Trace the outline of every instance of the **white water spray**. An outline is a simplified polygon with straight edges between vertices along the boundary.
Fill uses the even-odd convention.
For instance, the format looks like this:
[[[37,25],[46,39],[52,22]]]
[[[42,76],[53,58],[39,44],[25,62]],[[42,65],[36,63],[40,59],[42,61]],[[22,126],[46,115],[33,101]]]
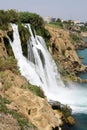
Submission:
[[[28,59],[27,59],[23,56],[20,39],[19,36],[18,29],[17,25],[12,24],[12,26],[14,33],[14,41],[12,42],[10,42],[16,59],[17,59],[21,74],[28,80],[31,84],[39,86],[43,89],[47,98],[52,100],[59,101],[64,104],[70,105],[73,110],[73,112],[78,112],[87,113],[87,95],[86,91],[87,89],[85,87],[83,88],[79,86],[75,87],[76,86],[72,83],[71,82],[68,86],[70,87],[65,87],[65,86],[60,77],[60,75],[58,71],[55,63],[48,51],[46,47],[45,43],[42,37],[35,35],[35,38],[33,35],[32,31],[30,27],[30,25],[28,25],[29,30],[31,34],[31,37],[28,42]]]
[[[17,60],[20,71],[23,76],[32,84],[40,86],[43,84],[41,83],[37,73],[36,74],[35,66],[32,62],[28,61],[23,55],[21,45],[21,43],[18,30],[18,26],[14,24],[12,24],[13,32],[14,30],[13,37],[14,35],[14,40],[12,43],[10,40],[10,43],[12,47],[14,54],[14,55]]]

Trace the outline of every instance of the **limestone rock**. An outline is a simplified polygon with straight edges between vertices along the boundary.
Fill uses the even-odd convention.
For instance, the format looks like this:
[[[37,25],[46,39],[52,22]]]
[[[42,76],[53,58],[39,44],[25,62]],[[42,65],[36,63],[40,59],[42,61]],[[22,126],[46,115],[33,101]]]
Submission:
[[[6,49],[4,44],[3,37],[6,35],[4,31],[0,30],[0,58],[4,59],[8,56],[7,55]]]
[[[6,115],[2,113],[0,113],[0,130],[21,130],[19,126],[17,121],[11,116],[13,115],[8,114]]]
[[[67,117],[67,124],[71,125],[71,126],[75,125],[75,121],[73,117],[72,116],[68,116],[70,117]]]
[[[46,25],[46,30],[47,28],[50,33],[51,37],[50,53],[51,52],[53,56],[59,64],[60,67],[61,65],[60,69],[59,67],[61,75],[63,72],[64,74],[64,69],[69,76],[69,74],[71,75],[72,73],[72,76],[76,76],[74,75],[77,74],[79,72],[81,72],[85,70],[86,69],[84,65],[82,65],[81,61],[77,55],[75,48],[75,47],[72,43],[71,39],[70,38],[69,31],[67,30],[61,29],[54,27],[53,27]]]
[[[17,109],[20,114],[25,117],[35,125],[38,129],[39,130],[51,130],[51,129],[59,126],[59,120],[56,116],[52,109],[51,108],[51,107],[46,100],[36,96],[29,91],[19,88],[15,87],[11,87],[13,88],[8,89],[5,93],[9,100],[11,100],[11,104],[10,104],[7,106],[11,109]]]

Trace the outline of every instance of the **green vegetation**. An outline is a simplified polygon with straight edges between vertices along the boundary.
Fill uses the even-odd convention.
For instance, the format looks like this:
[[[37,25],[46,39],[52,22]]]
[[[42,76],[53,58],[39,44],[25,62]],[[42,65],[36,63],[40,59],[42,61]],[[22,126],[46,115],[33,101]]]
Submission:
[[[86,32],[87,30],[87,26],[83,25],[85,26],[80,26],[81,31]]]
[[[28,57],[27,56],[27,42],[30,36],[30,32],[29,32],[28,28],[25,27],[21,24],[23,23],[18,23],[18,28],[21,41],[22,48],[24,56]]]
[[[61,28],[71,30],[71,29],[74,25],[74,24],[72,20],[65,21],[61,22],[63,21],[59,18],[54,22],[50,22],[49,25],[59,28]]]
[[[65,119],[66,118],[71,115],[72,111],[72,110],[69,106],[65,105],[62,105],[64,106],[60,109],[64,115]]]
[[[21,130],[24,130],[25,125],[27,128],[28,126],[28,121],[24,118],[20,116],[17,112],[18,111],[9,111],[9,112],[13,117],[14,118],[18,121],[19,125],[21,128]]]
[[[55,61],[59,71],[61,75],[62,76],[67,77],[68,73],[67,71],[62,64],[62,61],[59,61],[61,60],[56,57],[53,57]],[[64,52],[64,54],[65,54],[65,53]]]
[[[26,119],[22,116],[16,111],[12,110],[9,110],[6,106],[6,104],[10,104],[12,102],[10,102],[5,98],[1,96],[0,97],[0,112],[4,113],[5,114],[11,114],[13,117],[14,118],[18,121],[19,127],[20,125],[21,130],[24,130],[33,128],[35,130],[37,129],[32,123],[27,121],[27,119]]]
[[[9,110],[7,108],[5,104],[9,104],[10,102],[5,98],[0,96],[0,112],[2,112],[6,114],[7,114]]]
[[[51,36],[48,30],[43,27],[43,28],[37,30],[37,35],[39,35],[43,37],[45,39],[47,47],[49,47],[49,43]]]
[[[49,32],[47,32],[49,31],[45,29],[44,26],[45,25],[43,19],[38,15],[34,13],[24,12],[19,12],[19,21],[22,23],[30,23],[31,25],[31,26],[33,33],[35,29],[36,33],[36,34],[40,35],[47,41],[49,41],[51,37]]]
[[[32,85],[27,82],[23,84],[22,84],[21,88],[28,89],[36,95],[42,98],[46,97],[45,96],[43,90],[41,90],[41,88],[34,85]]]
[[[80,28],[82,32],[87,32],[87,22],[83,23],[82,21],[80,24]]]
[[[10,70],[14,73],[18,75],[19,75],[19,70],[18,69],[16,59],[15,61],[14,57],[8,57],[6,60],[0,59],[0,80],[3,85],[3,91],[5,91],[11,87],[12,86],[12,82],[10,81],[14,81],[14,76],[11,76],[10,79],[12,80],[7,80],[8,74],[5,73],[5,70]],[[40,89],[42,88],[29,84],[26,80],[24,84],[22,84],[21,88],[28,89],[34,93],[36,95],[41,97],[42,98],[46,97],[44,96],[44,92]]]
[[[12,49],[10,45],[9,40],[7,37],[3,37],[4,42],[8,56],[14,56]],[[9,33],[9,37],[12,37],[10,35]]]
[[[19,74],[19,71],[17,66],[17,62],[14,57],[10,56],[12,57],[8,57],[6,60],[0,59],[0,71],[10,70],[14,73]]]
[[[73,21],[71,20],[67,20],[69,21],[63,21],[63,25],[64,29],[72,30],[72,28],[74,25]]]
[[[36,30],[43,27],[44,26],[44,22],[42,18],[38,15],[34,13],[24,12],[20,12],[18,13],[19,17],[19,21],[22,23],[30,23],[34,28]]]
[[[12,10],[8,10],[6,11],[0,10],[0,29],[4,30],[8,32],[7,33],[7,34],[13,42],[13,31],[8,31],[6,30],[9,30],[9,25],[10,23],[14,23],[18,24],[18,26],[20,37],[22,44],[23,53],[27,58],[27,45],[26,43],[30,36],[29,30],[23,26],[23,22],[24,24],[26,23],[30,23],[31,25],[31,26],[33,33],[35,29],[37,35],[41,35],[45,40],[47,42],[47,46],[49,46],[49,44],[48,44],[51,37],[49,32],[47,32],[49,31],[45,29],[44,25],[45,25],[43,20],[42,17],[41,18],[38,14],[27,12],[18,12],[15,10],[10,9]],[[11,48],[8,41],[6,37],[5,36],[4,40],[6,44],[5,44],[7,48],[7,51],[8,55],[12,56],[13,55],[11,49]]]
[[[6,12],[2,10],[0,10],[0,29],[5,30],[9,29],[8,28],[8,24],[10,21],[9,20],[9,16],[8,18],[7,12]]]
[[[12,42],[14,40],[13,35],[13,30],[9,30],[7,33],[7,34],[11,40]]]
[[[60,102],[53,102],[55,103],[51,104],[53,110],[57,110],[61,112],[62,112],[62,113],[64,116],[64,118],[68,118],[66,117],[71,116],[72,112],[72,110],[69,106],[61,104]]]
[[[69,50],[73,50],[72,49],[71,47],[67,47],[68,52]]]
[[[7,22],[13,23],[17,23],[19,19],[19,16],[17,11],[12,9],[10,10],[9,10],[5,12],[7,15],[9,19],[9,21]]]
[[[37,30],[42,31],[43,31],[44,28],[44,33],[46,31],[47,32],[47,30],[46,30],[45,30],[44,26],[44,22],[42,18],[42,16],[41,18],[38,14],[27,12],[18,12],[15,10],[10,10],[6,11],[0,10],[0,27],[1,25],[4,30],[7,29],[3,27],[6,25],[6,26],[10,23],[18,23],[16,24],[21,23],[30,23],[34,30],[35,29],[37,33]],[[47,33],[45,35],[47,34],[48,37],[48,34]]]
[[[59,28],[63,28],[63,24],[61,20],[61,19],[58,18],[55,22],[50,22],[49,25],[55,27]]]
[[[80,36],[74,33],[70,33],[70,38],[71,36],[72,43],[79,43],[82,39]]]

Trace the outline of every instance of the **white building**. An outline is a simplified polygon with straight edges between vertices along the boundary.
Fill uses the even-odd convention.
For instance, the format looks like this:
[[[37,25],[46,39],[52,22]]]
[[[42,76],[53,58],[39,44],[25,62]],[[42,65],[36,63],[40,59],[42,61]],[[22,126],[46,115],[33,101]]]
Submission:
[[[48,17],[45,17],[44,21],[48,22],[46,23],[55,22],[56,20],[56,18],[51,17],[47,16]]]

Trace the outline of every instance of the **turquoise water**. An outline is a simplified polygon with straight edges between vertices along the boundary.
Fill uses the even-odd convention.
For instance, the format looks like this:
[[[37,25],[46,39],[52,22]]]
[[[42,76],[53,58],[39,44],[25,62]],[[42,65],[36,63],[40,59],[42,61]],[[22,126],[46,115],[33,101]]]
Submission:
[[[76,125],[73,127],[69,129],[71,130],[87,130],[87,114],[79,113],[81,114],[77,113],[79,114],[74,114],[74,117],[76,121]],[[83,50],[78,50],[77,53],[79,57],[83,57],[82,62],[84,65],[87,65],[87,48]],[[81,73],[80,72],[79,77],[83,79],[87,79],[87,72],[85,73]],[[81,86],[86,88],[87,87],[87,83],[83,83],[85,84],[81,84]],[[84,42],[87,42],[87,38],[83,39],[86,41]],[[82,95],[81,96],[82,98]],[[84,96],[84,95],[83,94],[83,96]]]
[[[83,64],[86,65],[87,65],[87,48],[83,49],[85,50],[77,50],[77,54],[78,56],[83,58],[82,61]]]
[[[83,72],[79,74],[77,75],[82,79],[87,79],[87,72]]]
[[[87,44],[87,37],[84,37],[83,39]]]
[[[76,124],[73,128],[72,126],[70,130],[87,130],[87,114],[77,114],[75,115],[74,116],[74,117],[76,121]]]
[[[76,125],[75,126],[70,128],[70,130],[87,130],[87,114],[79,113],[73,115],[75,119],[76,123]],[[86,88],[87,86],[87,84],[85,83],[83,84],[81,84],[81,86]],[[83,94],[83,96],[84,96],[84,95]],[[82,97],[82,96],[81,95],[81,97]],[[78,102],[79,102],[79,101],[78,100]]]

